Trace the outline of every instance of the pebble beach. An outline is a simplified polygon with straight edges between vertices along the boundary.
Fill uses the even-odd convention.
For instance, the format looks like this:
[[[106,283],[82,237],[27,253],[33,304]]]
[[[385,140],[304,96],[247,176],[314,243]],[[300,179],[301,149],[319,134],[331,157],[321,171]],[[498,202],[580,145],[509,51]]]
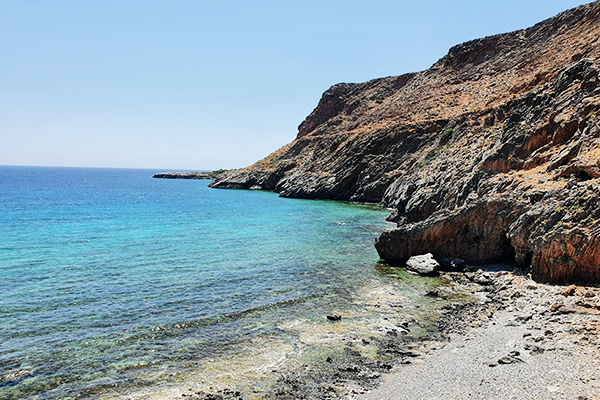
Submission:
[[[383,383],[376,389],[354,397],[360,399],[579,399],[600,399],[600,339],[598,335],[600,327],[600,290],[594,287],[550,285],[538,284],[522,274],[503,272],[489,272],[481,274],[490,278],[490,284],[485,287],[489,301],[465,308],[453,310],[455,314],[449,314],[446,329],[448,342],[435,345],[410,364],[397,366],[392,373],[383,376]],[[459,274],[447,275],[456,285],[467,277]]]

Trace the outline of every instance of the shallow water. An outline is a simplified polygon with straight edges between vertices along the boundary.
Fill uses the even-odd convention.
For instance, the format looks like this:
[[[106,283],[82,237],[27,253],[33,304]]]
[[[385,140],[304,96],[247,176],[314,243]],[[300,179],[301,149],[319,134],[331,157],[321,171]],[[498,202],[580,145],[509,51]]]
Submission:
[[[359,293],[388,285],[390,279],[376,269],[377,255],[372,242],[385,226],[386,211],[373,206],[339,202],[284,199],[267,192],[207,189],[207,181],[150,179],[155,171],[141,170],[14,167],[0,167],[0,318],[0,397],[10,399],[24,398],[65,398],[111,392],[126,393],[186,380],[178,375],[195,376],[208,368],[213,375],[228,374],[226,366],[246,360],[248,369],[265,370],[270,363],[280,363],[313,351],[302,346],[329,341],[318,334],[326,313],[352,313],[358,306]],[[253,345],[266,361],[254,365],[258,355],[251,355]],[[299,339],[308,332],[316,337]]]
[[[285,199],[269,192],[208,189],[207,181],[150,179],[156,171],[146,170],[0,167],[0,399],[126,398],[131,399],[181,398],[183,393],[210,392],[229,388],[240,391],[246,399],[260,399],[281,386],[281,377],[292,371],[316,371],[322,374],[336,374],[350,352],[367,360],[390,359],[376,344],[376,339],[396,330],[400,320],[412,321],[409,336],[420,337],[435,334],[434,324],[443,301],[422,294],[441,283],[438,279],[417,277],[380,263],[373,244],[378,234],[390,224],[384,222],[388,212],[375,206],[340,202]],[[326,315],[341,315],[341,322],[328,322]]]

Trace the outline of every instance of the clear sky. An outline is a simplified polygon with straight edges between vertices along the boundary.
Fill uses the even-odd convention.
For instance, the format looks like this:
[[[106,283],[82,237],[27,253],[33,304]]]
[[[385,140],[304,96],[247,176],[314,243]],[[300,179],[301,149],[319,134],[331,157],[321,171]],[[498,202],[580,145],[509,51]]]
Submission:
[[[325,89],[338,82],[360,82],[375,78],[423,70],[445,55],[450,47],[469,40],[531,26],[562,11],[587,2],[576,0],[495,0],[479,1],[397,0],[278,0],[274,1],[186,0],[0,0],[0,165],[120,167],[199,170],[246,167],[295,138],[298,124],[314,109]]]

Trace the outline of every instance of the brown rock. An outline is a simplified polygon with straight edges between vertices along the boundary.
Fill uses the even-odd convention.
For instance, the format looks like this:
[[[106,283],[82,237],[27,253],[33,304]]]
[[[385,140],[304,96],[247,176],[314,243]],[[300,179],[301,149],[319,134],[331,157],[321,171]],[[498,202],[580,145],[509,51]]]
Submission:
[[[527,29],[475,40],[454,47],[427,71],[377,79],[363,83],[335,85],[324,93],[315,110],[301,123],[296,140],[250,167],[219,175],[210,187],[267,189],[289,197],[377,202],[393,210],[389,218],[398,226],[383,233],[375,245],[382,259],[402,263],[412,256],[431,252],[436,259],[444,257],[459,258],[470,264],[509,260],[531,268],[533,279],[542,282],[600,282],[600,147],[600,55],[595,44],[600,34],[600,2],[596,1],[568,11]]]
[[[571,285],[561,291],[561,294],[566,297],[570,296],[574,294],[577,288],[577,286],[573,285]]]

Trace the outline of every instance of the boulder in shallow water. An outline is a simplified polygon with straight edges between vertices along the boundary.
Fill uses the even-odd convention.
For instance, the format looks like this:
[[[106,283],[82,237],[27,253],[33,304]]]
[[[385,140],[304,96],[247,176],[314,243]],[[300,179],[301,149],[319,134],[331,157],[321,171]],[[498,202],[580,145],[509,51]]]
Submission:
[[[433,257],[432,253],[427,253],[427,254],[415,256],[410,257],[406,263],[406,267],[408,271],[416,272],[420,275],[436,275],[440,267],[440,265]]]

